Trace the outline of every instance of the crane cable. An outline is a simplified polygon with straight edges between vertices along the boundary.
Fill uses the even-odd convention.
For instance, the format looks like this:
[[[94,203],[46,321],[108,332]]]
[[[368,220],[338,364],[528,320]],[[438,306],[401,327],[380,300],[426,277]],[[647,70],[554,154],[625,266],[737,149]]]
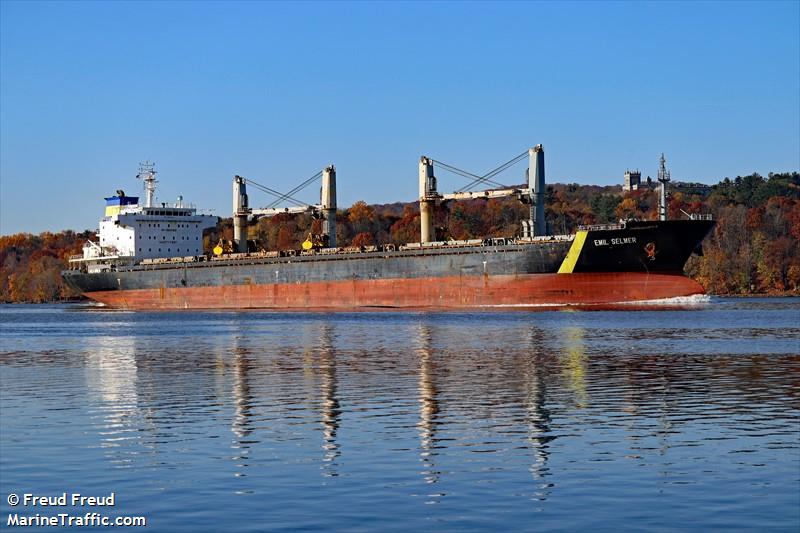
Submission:
[[[463,177],[469,178],[473,180],[472,184],[476,183],[480,181],[484,181],[502,187],[506,187],[499,183],[486,179],[482,176],[478,176],[469,172],[463,170],[453,166],[431,158],[432,162],[437,164],[444,169],[459,175]]]
[[[300,207],[307,207],[309,204],[304,203],[291,197],[287,194],[281,193],[254,181],[246,177],[245,182],[254,186],[260,190],[278,198],[278,201],[288,200]]]
[[[481,176],[471,173],[432,158],[431,161],[446,170],[466,178],[473,179],[470,183],[465,186],[460,188],[456,192],[460,193],[468,190],[478,183],[488,183],[503,188],[511,188],[508,186],[490,179],[504,171],[520,161],[528,154],[527,150],[505,163]]]
[[[292,195],[297,193],[321,177],[323,172],[319,170],[316,174],[304,181],[300,184],[288,192],[284,195],[282,195],[269,205],[268,208],[273,208],[281,202],[287,199],[291,199]]]
[[[508,188],[507,186],[499,184],[489,179],[495,176],[521,161],[524,157],[528,155],[528,150],[522,153],[484,175],[484,176],[477,177],[470,183],[455,192],[463,192],[469,189],[479,183],[489,183],[499,185],[504,188]]]

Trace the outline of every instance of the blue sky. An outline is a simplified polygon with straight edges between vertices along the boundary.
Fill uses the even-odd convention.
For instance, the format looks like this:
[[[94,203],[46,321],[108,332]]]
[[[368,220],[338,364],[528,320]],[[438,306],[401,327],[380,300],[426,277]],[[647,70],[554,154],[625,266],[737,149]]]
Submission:
[[[134,177],[140,160],[155,160],[160,179],[159,201],[173,201],[179,195],[222,216],[230,216],[232,175],[239,174],[284,191],[331,163],[337,165],[340,207],[361,199],[374,203],[413,200],[417,194],[417,160],[424,154],[474,172],[487,171],[537,143],[545,144],[548,182],[620,183],[625,169],[634,166],[655,177],[658,156],[664,151],[674,179],[715,182],[725,176],[800,169],[800,2],[431,3],[109,2],[3,2],[0,6],[0,233],[96,228],[104,197],[123,187],[131,195],[141,190]],[[463,179],[437,171],[443,192],[465,185]],[[499,180],[506,183],[521,182],[522,164]],[[271,199],[253,191],[250,203],[265,206]],[[308,188],[302,198],[313,202],[315,193]]]

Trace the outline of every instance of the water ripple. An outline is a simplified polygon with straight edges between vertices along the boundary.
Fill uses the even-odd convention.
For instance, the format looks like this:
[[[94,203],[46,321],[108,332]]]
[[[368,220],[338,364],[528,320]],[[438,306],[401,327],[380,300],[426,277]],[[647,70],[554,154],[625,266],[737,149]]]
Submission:
[[[197,524],[218,524],[219,515],[247,517],[224,524],[228,531],[337,529],[431,530],[543,529],[680,528],[797,530],[800,516],[800,300],[714,300],[689,310],[548,311],[480,314],[462,313],[425,314],[123,313],[64,306],[0,306],[0,481],[1,491],[118,493],[120,513],[146,515],[156,530],[197,531]]]

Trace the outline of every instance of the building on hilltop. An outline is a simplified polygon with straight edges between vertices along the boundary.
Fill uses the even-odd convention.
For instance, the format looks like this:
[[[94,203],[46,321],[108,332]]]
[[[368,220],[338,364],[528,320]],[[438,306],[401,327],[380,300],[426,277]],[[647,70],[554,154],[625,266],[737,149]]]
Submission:
[[[638,190],[640,186],[641,182],[641,172],[638,170],[626,170],[624,177],[623,190],[628,191]]]

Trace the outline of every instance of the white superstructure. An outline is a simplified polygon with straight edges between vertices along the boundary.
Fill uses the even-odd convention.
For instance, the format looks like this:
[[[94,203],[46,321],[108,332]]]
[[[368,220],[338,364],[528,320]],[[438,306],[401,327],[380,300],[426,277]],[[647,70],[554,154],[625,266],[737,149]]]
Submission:
[[[139,198],[126,196],[123,191],[118,190],[116,195],[106,198],[105,216],[99,221],[99,242],[89,241],[83,248],[83,256],[71,259],[75,261],[89,261],[93,262],[109,260],[136,262],[147,259],[199,256],[203,254],[203,229],[216,227],[218,217],[209,215],[199,214],[194,207],[185,205],[180,197],[175,204],[162,203],[157,205],[153,200],[155,186],[154,171],[151,166],[147,169],[150,179],[144,181],[148,198],[146,205],[140,205]]]
[[[131,257],[137,260],[143,259],[201,255],[203,251],[202,235],[205,228],[216,226],[217,217],[197,214],[196,209],[164,204],[159,207],[141,207],[137,205],[123,207],[118,214],[104,217],[100,222],[99,239],[99,246],[108,253],[121,257]]]

